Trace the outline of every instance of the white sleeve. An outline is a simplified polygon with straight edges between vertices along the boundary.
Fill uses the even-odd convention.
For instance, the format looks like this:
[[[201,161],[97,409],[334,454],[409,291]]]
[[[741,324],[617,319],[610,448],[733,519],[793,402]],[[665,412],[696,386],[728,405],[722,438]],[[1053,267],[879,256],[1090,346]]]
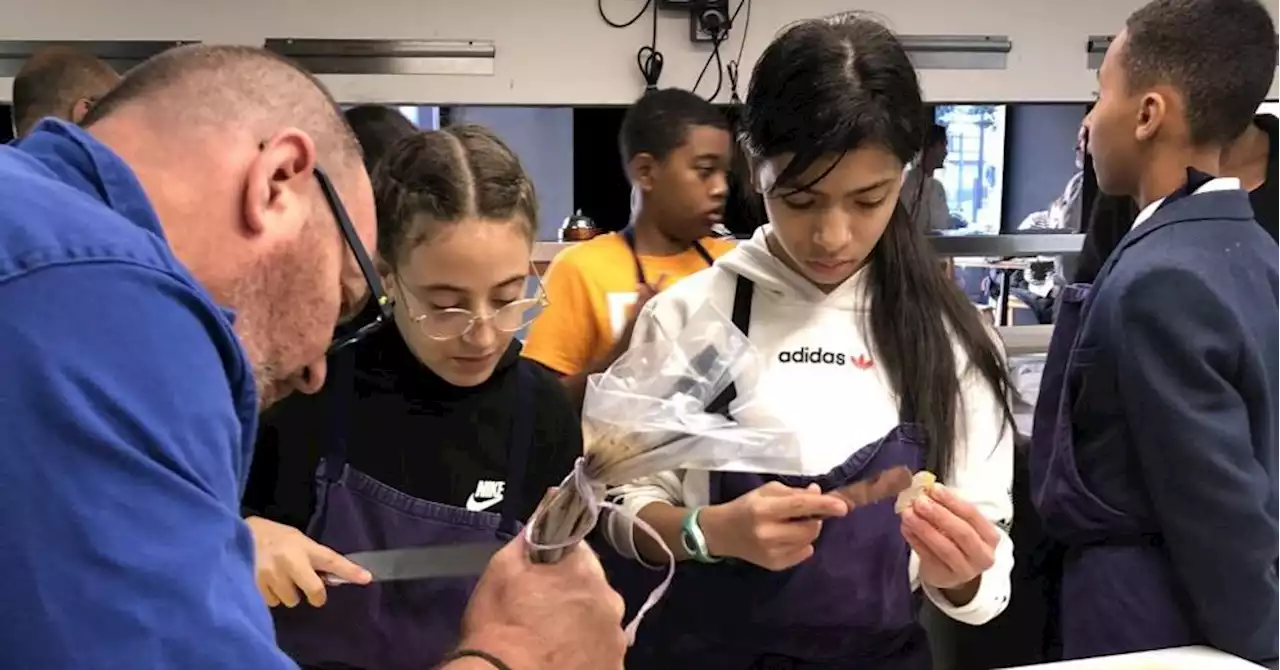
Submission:
[[[967,364],[961,391],[962,407],[955,463],[949,487],[972,504],[997,527],[1000,538],[994,557],[994,564],[982,577],[977,593],[970,603],[956,607],[937,589],[918,583],[918,556],[912,553],[909,571],[913,586],[918,585],[939,610],[955,620],[974,625],[986,624],[1005,610],[1010,596],[1010,574],[1013,567],[1013,544],[1006,530],[1011,524],[1013,512],[1011,495],[1013,472],[1014,427],[1007,423],[1003,414],[1002,403],[978,371]]]
[[[632,519],[645,507],[658,501],[678,506],[697,506],[709,503],[709,479],[706,472],[666,471],[611,489],[608,495],[623,513],[607,513],[603,527],[606,540],[623,556],[642,561],[635,547]],[[661,338],[674,337],[678,331],[680,318],[674,305],[664,304],[669,302],[660,294],[647,303],[636,319],[630,346],[656,341]],[[658,318],[658,310],[668,318]]]
[[[945,190],[940,181],[930,176],[927,181],[928,195],[929,230],[945,230],[950,228],[950,213]]]

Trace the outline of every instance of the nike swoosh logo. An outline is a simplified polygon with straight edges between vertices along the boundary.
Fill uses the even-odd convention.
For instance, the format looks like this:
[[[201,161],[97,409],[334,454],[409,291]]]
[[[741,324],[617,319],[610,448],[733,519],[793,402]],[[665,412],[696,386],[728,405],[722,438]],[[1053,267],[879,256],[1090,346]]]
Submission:
[[[470,511],[477,512],[485,511],[500,503],[504,497],[498,496],[481,501],[476,499],[474,492],[468,498],[465,505],[466,509]]]

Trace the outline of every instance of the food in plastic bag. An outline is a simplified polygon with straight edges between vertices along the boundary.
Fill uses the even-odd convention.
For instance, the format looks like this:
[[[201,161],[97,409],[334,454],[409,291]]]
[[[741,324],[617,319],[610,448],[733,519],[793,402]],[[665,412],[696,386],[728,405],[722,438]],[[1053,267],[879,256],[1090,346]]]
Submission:
[[[734,409],[750,404],[752,384],[762,366],[760,355],[743,333],[709,303],[697,311],[674,337],[634,346],[606,371],[589,379],[583,409],[584,453],[566,479],[525,528],[534,562],[556,562],[567,548],[582,540],[598,523],[602,508],[622,512],[606,499],[607,489],[667,470],[695,470],[803,474],[801,454],[795,434],[780,425],[745,427],[707,408],[733,384],[737,390]],[[674,573],[674,557],[668,549],[668,575],[627,628],[632,637],[641,617],[661,596]],[[655,531],[639,519],[633,519],[636,526],[663,544]]]

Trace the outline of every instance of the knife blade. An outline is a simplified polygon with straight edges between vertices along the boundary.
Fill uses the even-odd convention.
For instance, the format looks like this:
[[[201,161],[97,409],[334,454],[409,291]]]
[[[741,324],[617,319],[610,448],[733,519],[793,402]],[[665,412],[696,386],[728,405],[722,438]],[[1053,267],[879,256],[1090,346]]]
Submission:
[[[374,582],[414,580],[449,577],[476,576],[482,573],[490,560],[506,543],[494,541],[473,543],[359,552],[346,555],[349,560],[371,572]],[[328,573],[323,580],[330,585],[341,585],[349,582]]]

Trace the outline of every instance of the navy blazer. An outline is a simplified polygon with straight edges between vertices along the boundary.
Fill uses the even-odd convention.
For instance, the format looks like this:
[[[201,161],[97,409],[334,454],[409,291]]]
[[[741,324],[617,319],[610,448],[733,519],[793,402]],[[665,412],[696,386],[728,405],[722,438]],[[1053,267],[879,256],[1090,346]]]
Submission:
[[[1066,372],[1077,392],[1071,400],[1076,462],[1085,485],[1103,501],[1133,520],[1133,532],[1160,535],[1174,575],[1183,588],[1189,618],[1212,646],[1254,660],[1277,656],[1277,420],[1280,335],[1277,282],[1277,244],[1255,221],[1247,193],[1236,190],[1205,192],[1165,203],[1152,217],[1127,233],[1101,270],[1084,313],[1073,367]]]

